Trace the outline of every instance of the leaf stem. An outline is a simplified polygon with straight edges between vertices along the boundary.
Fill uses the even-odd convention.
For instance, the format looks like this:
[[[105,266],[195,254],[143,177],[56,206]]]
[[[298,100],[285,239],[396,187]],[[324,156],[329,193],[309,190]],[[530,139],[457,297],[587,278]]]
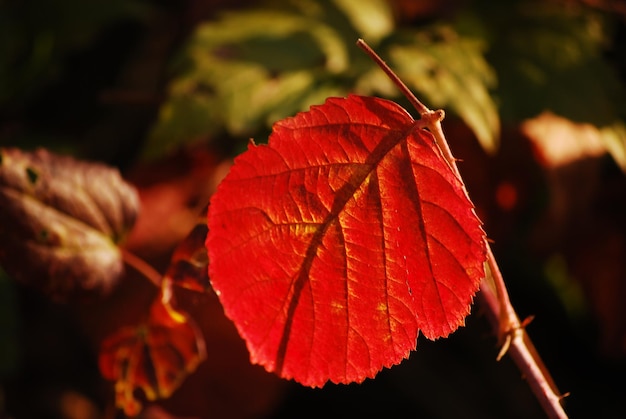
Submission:
[[[402,94],[406,97],[419,114],[425,125],[430,130],[449,164],[459,179],[461,178],[453,157],[441,128],[440,122],[444,119],[445,115],[443,110],[432,111],[422,103],[377,53],[362,39],[358,39],[356,43],[358,47],[365,51],[371,58],[385,73],[398,88]]]
[[[145,261],[133,253],[121,247],[122,257],[124,262],[146,278],[157,287],[160,288],[161,284],[162,275],[153,267]]]
[[[559,392],[552,378],[546,368],[524,328],[525,324],[521,323],[510,301],[503,278],[489,244],[485,242],[487,253],[486,271],[488,275],[482,280],[480,297],[487,309],[487,315],[502,347],[498,359],[508,353],[523,373],[537,399],[548,416],[553,419],[567,419],[567,415],[560,403],[563,397]],[[356,44],[369,55],[389,77],[420,114],[425,127],[432,133],[445,159],[462,184],[466,195],[466,190],[456,163],[442,129],[441,122],[445,116],[442,110],[432,111],[422,103],[365,41],[359,39]]]
[[[365,51],[371,58],[386,74],[399,89],[403,95],[407,98],[416,110],[422,115],[430,111],[413,93],[406,85],[374,50],[362,39],[358,39],[356,43],[358,47]]]

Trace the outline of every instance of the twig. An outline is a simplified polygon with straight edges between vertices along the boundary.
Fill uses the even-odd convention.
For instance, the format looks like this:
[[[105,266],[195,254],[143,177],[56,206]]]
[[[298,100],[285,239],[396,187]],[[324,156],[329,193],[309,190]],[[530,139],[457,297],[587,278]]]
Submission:
[[[481,296],[487,309],[489,318],[502,346],[498,359],[500,359],[507,351],[524,375],[542,407],[549,417],[555,419],[566,419],[567,415],[560,402],[563,396],[559,394],[558,390],[518,317],[510,302],[504,281],[489,244],[485,242],[487,250],[487,275],[481,283]],[[390,68],[363,40],[359,39],[356,44],[369,55],[389,77],[420,114],[421,120],[433,135],[444,157],[463,185],[461,176],[454,158],[442,130],[441,125],[444,115],[444,111],[432,111],[419,101],[411,91]]]
[[[162,275],[157,271],[149,264],[145,261],[134,254],[130,252],[125,249],[121,248],[122,256],[125,263],[133,268],[141,274],[157,287],[160,288],[161,284]]]
[[[359,39],[356,44],[367,53],[372,59],[387,75],[420,114],[420,118],[432,133],[446,160],[459,179],[462,179],[441,128],[441,122],[445,116],[444,110],[431,110],[422,103],[396,74],[368,44],[364,40]]]

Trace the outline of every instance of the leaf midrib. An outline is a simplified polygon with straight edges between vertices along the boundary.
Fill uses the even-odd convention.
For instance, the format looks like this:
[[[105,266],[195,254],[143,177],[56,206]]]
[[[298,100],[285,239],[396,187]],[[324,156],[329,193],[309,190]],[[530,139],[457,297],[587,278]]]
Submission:
[[[361,187],[368,177],[370,177],[390,151],[403,141],[407,141],[410,134],[417,129],[421,129],[419,121],[411,120],[404,131],[388,129],[388,133],[379,143],[375,149],[370,152],[365,162],[360,164],[369,166],[370,170],[365,171],[355,179],[350,178],[335,194],[333,204],[328,214],[320,224],[318,230],[313,236],[307,250],[299,271],[292,282],[287,294],[283,308],[287,305],[286,319],[276,357],[275,370],[281,376],[294,317],[304,286],[309,279],[309,274],[318,249],[326,233],[332,224],[336,221],[348,202]],[[345,127],[346,123],[333,125]],[[291,299],[287,298],[291,292]],[[345,188],[345,193],[340,192]],[[371,123],[366,126],[372,127]]]

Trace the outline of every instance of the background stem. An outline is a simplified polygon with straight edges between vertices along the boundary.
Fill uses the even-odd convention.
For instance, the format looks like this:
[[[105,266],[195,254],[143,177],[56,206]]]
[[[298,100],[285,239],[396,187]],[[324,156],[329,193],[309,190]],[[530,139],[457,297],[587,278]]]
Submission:
[[[123,259],[126,264],[134,269],[141,274],[157,287],[160,288],[161,284],[162,275],[157,271],[149,264],[145,261],[139,257],[125,249],[121,248],[122,256]]]

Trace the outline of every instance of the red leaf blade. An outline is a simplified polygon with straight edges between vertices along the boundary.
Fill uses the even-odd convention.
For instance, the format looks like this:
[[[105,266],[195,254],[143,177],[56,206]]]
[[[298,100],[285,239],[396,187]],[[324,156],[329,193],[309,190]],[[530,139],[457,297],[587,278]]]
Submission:
[[[106,339],[102,344],[99,359],[100,370],[105,378],[116,381],[116,406],[123,409],[128,416],[136,416],[141,410],[141,403],[136,399],[135,389],[142,389],[148,401],[169,397],[179,386],[187,375],[191,374],[205,357],[204,340],[193,322],[185,313],[175,310],[162,294],[153,302],[148,319],[145,323],[120,329]]]
[[[194,227],[191,231],[178,245],[174,251],[171,258],[170,263],[164,276],[164,281],[169,281],[174,285],[192,291],[203,293],[210,289],[207,266],[208,262],[207,252],[204,245],[208,230],[204,213],[203,216]]]
[[[268,146],[254,146],[235,160],[235,164],[212,198],[208,221],[209,276],[225,310],[247,342],[252,361],[306,385],[320,386],[327,382],[359,382],[402,360],[414,349],[419,330],[430,339],[448,335],[462,324],[481,280],[485,258],[484,235],[462,185],[445,162],[431,137],[398,105],[381,99],[351,96],[346,99],[330,98],[325,104],[275,124]]]

